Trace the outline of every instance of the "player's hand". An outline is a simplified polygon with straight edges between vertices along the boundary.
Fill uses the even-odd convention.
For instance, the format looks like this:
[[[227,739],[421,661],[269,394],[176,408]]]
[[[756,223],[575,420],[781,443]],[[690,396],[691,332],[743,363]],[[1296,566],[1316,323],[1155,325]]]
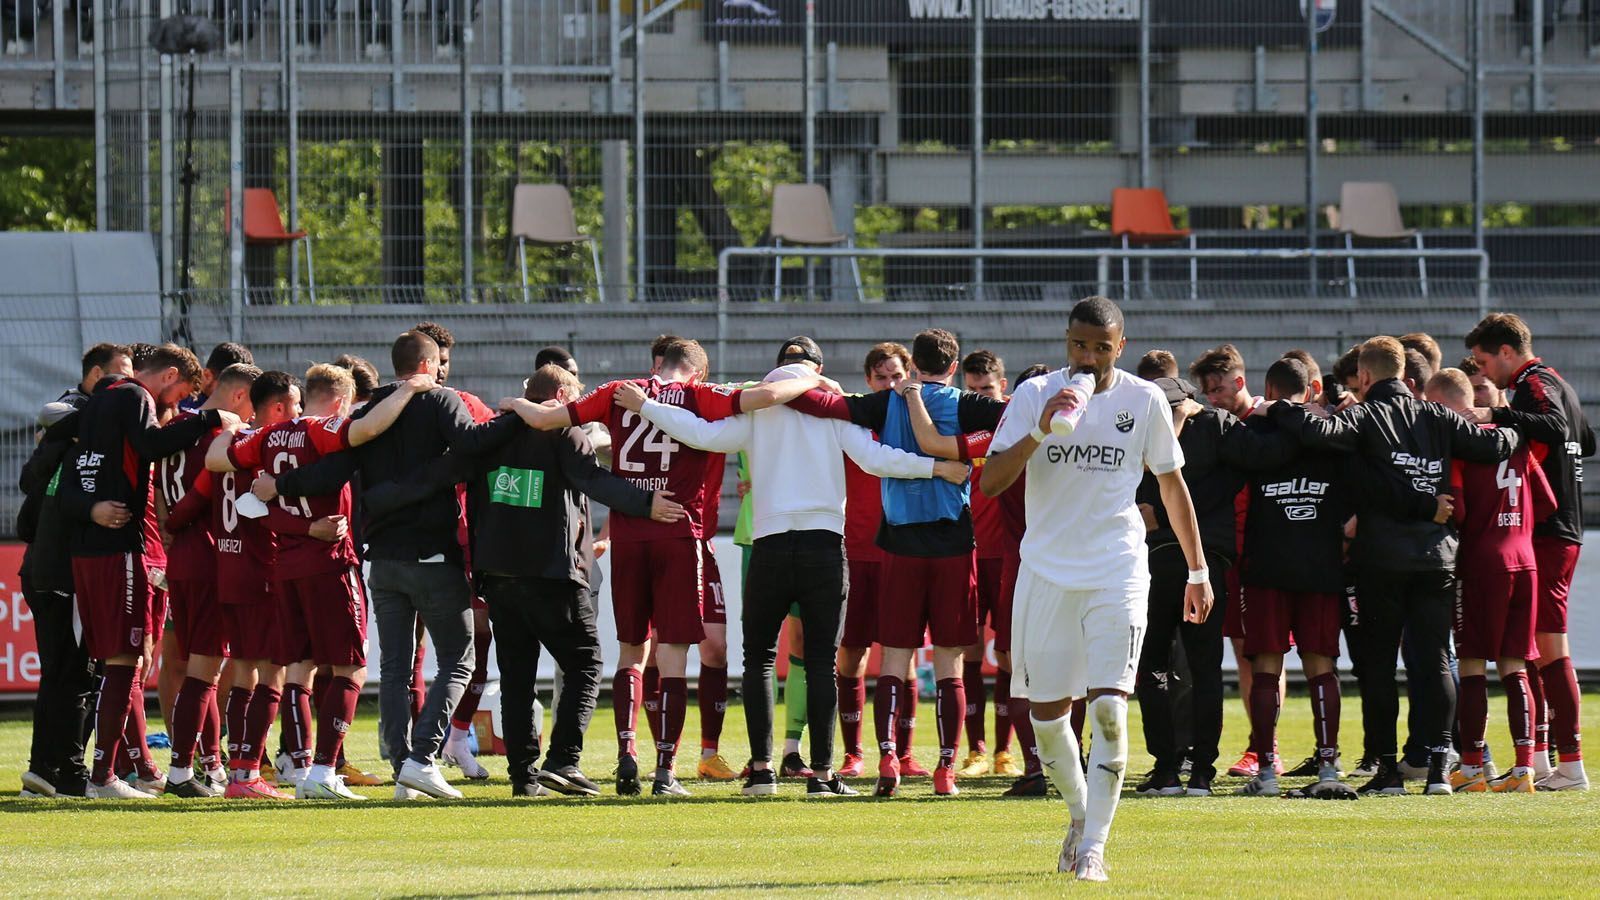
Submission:
[[[914,379],[907,379],[894,388],[897,393],[908,402],[913,402],[913,397],[915,397],[917,402],[921,402],[921,393],[922,383]]]
[[[132,517],[125,504],[118,501],[99,501],[91,509],[91,518],[95,524],[108,528],[121,528],[127,525]]]
[[[1436,496],[1436,511],[1432,521],[1438,524],[1445,524],[1451,520],[1455,511],[1453,497],[1448,494],[1441,494]]]
[[[1474,407],[1466,410],[1464,416],[1470,421],[1476,424],[1483,425],[1492,423],[1492,409],[1480,407]]]
[[[1214,604],[1214,598],[1211,583],[1199,584],[1186,584],[1185,591],[1185,598],[1184,621],[1197,624],[1205,622],[1212,611]]]
[[[342,539],[348,532],[348,519],[342,515],[335,515],[319,519],[309,525],[308,534],[312,537],[328,542],[333,542]]]
[[[231,432],[236,433],[246,427],[246,423],[236,414],[230,411],[217,409],[222,429]]]
[[[251,486],[251,492],[263,502],[270,502],[278,496],[275,477],[267,474],[262,474],[255,479]]]
[[[736,494],[741,500],[747,496],[751,489],[751,483],[746,480],[741,480],[736,483]]]
[[[1156,518],[1153,505],[1148,503],[1138,503],[1137,507],[1141,515],[1145,529],[1147,533],[1155,531],[1159,528],[1159,524]]]
[[[641,410],[647,396],[641,386],[635,383],[626,381],[618,384],[613,393],[613,401],[615,406],[637,413]]]
[[[818,389],[828,393],[839,395],[843,395],[845,392],[842,386],[836,381],[825,376],[818,375]]]
[[[1354,541],[1357,531],[1357,516],[1351,516],[1344,525],[1344,536],[1346,541]]]
[[[1058,412],[1069,412],[1081,405],[1082,399],[1077,392],[1063,388],[1047,400],[1039,421],[1039,429],[1049,434],[1051,430],[1053,417]]]
[[[970,476],[970,469],[965,463],[948,460],[937,460],[934,465],[933,473],[935,477],[941,478],[952,484],[960,485],[966,482]]]
[[[1185,398],[1176,408],[1180,421],[1186,421],[1196,415],[1203,411],[1204,407],[1192,398]]]
[[[1276,405],[1285,401],[1264,401],[1251,410],[1247,417],[1252,416],[1260,416],[1264,417],[1269,415],[1272,408]]]
[[[1342,398],[1337,406],[1333,410],[1334,413],[1340,412],[1358,403],[1358,401],[1353,393],[1347,392]]]
[[[401,381],[399,385],[415,394],[424,393],[438,387],[436,375],[429,373],[416,373]]]
[[[654,521],[668,524],[678,522],[685,517],[686,512],[683,506],[670,499],[672,495],[670,491],[655,491],[652,498],[650,518]]]
[[[609,548],[609,540],[603,539],[597,539],[593,541],[593,551],[596,559],[600,559],[605,555]]]

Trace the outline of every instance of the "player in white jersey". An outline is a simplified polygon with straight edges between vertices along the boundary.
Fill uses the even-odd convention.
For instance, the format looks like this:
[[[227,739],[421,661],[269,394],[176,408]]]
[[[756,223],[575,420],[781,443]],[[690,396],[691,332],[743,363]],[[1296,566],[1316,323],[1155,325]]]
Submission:
[[[1126,346],[1121,309],[1103,297],[1090,297],[1072,308],[1066,334],[1068,367],[1025,382],[1016,389],[992,443],[979,488],[990,497],[1001,493],[1026,469],[1026,523],[1013,608],[1013,696],[1028,697],[1042,766],[1068,803],[1070,823],[1057,868],[1082,880],[1105,881],[1104,847],[1123,783],[1128,754],[1127,709],[1146,623],[1149,577],[1143,522],[1134,498],[1146,467],[1158,477],[1163,501],[1190,568],[1184,618],[1201,623],[1210,615],[1213,599],[1192,503],[1180,470],[1184,460],[1161,388],[1113,367]],[[1092,373],[1096,388],[1075,428],[1066,437],[1052,432],[1052,416],[1078,407],[1082,398],[1067,386],[1072,374]],[[1087,697],[1093,739],[1086,778],[1068,716],[1073,699]]]

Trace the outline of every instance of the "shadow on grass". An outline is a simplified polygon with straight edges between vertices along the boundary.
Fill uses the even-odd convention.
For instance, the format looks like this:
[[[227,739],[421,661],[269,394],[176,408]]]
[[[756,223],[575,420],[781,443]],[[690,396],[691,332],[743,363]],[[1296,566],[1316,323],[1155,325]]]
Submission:
[[[826,880],[809,877],[793,881],[761,881],[667,885],[653,885],[647,888],[636,886],[603,886],[528,888],[502,892],[427,893],[410,895],[396,895],[396,900],[423,900],[427,898],[540,896],[570,895],[577,893],[601,895],[611,894],[676,893],[700,894],[743,891],[804,890],[866,888],[893,886],[909,889],[928,889],[959,890],[965,878],[909,877],[901,878],[884,876]],[[981,880],[981,887],[987,892],[998,887],[1031,883],[1050,873],[1042,872],[1031,874],[986,872],[973,877]]]

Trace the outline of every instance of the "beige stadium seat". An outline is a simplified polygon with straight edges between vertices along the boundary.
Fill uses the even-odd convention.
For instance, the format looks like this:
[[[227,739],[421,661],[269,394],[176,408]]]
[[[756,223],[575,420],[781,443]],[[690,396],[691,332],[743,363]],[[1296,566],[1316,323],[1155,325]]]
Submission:
[[[1342,184],[1337,226],[1344,235],[1346,248],[1354,249],[1354,240],[1413,243],[1419,251],[1424,249],[1423,235],[1418,231],[1406,227],[1401,216],[1400,207],[1394,186],[1386,182],[1346,182]],[[1350,256],[1347,260],[1347,280],[1349,297],[1357,297],[1355,258]],[[1426,260],[1420,256],[1417,260],[1420,288],[1423,298],[1428,296]]]
[[[517,241],[524,302],[529,301],[526,249],[528,243],[546,247],[569,247],[586,243],[590,250],[598,299],[604,301],[604,289],[597,246],[590,236],[580,232],[577,227],[571,196],[564,186],[556,184],[518,184],[513,192],[512,235]]]
[[[838,231],[834,222],[831,200],[825,186],[814,184],[782,184],[774,186],[770,232],[775,246],[790,245],[804,247],[854,246],[850,236]],[[782,257],[774,258],[774,282],[773,301],[778,300],[781,292],[782,269]],[[849,261],[855,282],[858,300],[863,299],[861,278],[858,261],[854,256]]]

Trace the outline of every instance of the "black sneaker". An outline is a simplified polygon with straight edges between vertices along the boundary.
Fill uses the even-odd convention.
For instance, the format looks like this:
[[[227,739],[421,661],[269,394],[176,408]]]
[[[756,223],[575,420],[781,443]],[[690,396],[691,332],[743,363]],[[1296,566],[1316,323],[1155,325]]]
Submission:
[[[668,774],[664,778],[659,776],[654,781],[651,792],[653,797],[688,797],[692,795],[688,792],[674,775]]]
[[[1193,771],[1190,775],[1184,792],[1187,797],[1209,797],[1212,792],[1212,774],[1205,771]]]
[[[513,797],[521,798],[526,797],[530,798],[547,796],[549,791],[536,780],[513,780],[511,784],[511,793]]]
[[[1387,760],[1381,760],[1372,778],[1357,791],[1361,795],[1402,795],[1406,794],[1405,780],[1395,763]]]
[[[1007,798],[1030,798],[1047,796],[1048,790],[1048,781],[1041,771],[1040,773],[1026,774],[1017,780],[1001,796]]]
[[[756,769],[751,766],[741,793],[745,796],[774,796],[777,792],[777,772],[770,768]]]
[[[1295,778],[1314,777],[1319,773],[1320,761],[1316,754],[1308,757],[1301,763],[1284,772],[1282,777]]]
[[[782,775],[786,778],[809,778],[813,777],[813,771],[804,761],[799,752],[793,752],[785,755],[782,761]]]
[[[1184,788],[1177,772],[1167,769],[1158,768],[1150,773],[1147,779],[1135,787],[1136,793],[1143,796],[1177,796],[1184,793]]]
[[[191,799],[212,798],[219,796],[217,792],[211,789],[203,777],[193,777],[181,782],[168,782],[166,793],[175,797]]]
[[[552,770],[542,770],[537,773],[537,781],[550,791],[569,796],[597,796],[600,792],[600,788],[585,776],[578,766],[571,765]]]
[[[1380,760],[1377,755],[1365,755],[1359,762],[1356,768],[1348,774],[1354,778],[1370,778],[1376,775],[1379,768]]]
[[[1453,793],[1449,778],[1445,752],[1435,752],[1431,754],[1424,793],[1431,796],[1444,795],[1449,795]]]
[[[89,781],[87,776],[82,775],[59,777],[55,784],[57,798],[79,799],[86,799]]]
[[[616,789],[618,796],[639,796],[641,792],[637,760],[634,756],[620,753],[616,770]]]
[[[859,796],[858,792],[845,783],[838,775],[834,774],[826,781],[816,777],[808,778],[807,797],[818,798],[843,797],[850,797]]]

